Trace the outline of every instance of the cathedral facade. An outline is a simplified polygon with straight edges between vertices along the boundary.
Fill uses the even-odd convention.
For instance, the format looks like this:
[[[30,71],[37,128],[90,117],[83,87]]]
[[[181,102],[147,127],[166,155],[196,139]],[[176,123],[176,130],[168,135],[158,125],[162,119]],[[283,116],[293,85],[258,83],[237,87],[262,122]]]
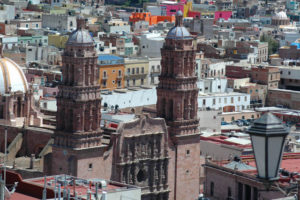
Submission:
[[[182,12],[177,12],[176,23],[167,35],[165,43],[161,51],[162,57],[162,72],[159,78],[160,82],[157,88],[157,116],[153,118],[146,114],[139,116],[132,120],[120,123],[115,130],[100,127],[101,115],[101,105],[100,86],[98,80],[97,54],[94,48],[94,41],[85,27],[85,21],[82,17],[77,19],[77,30],[71,33],[62,57],[63,61],[62,74],[64,79],[59,87],[57,99],[56,128],[51,136],[53,141],[51,153],[44,157],[44,173],[49,175],[62,174],[67,174],[83,178],[103,178],[139,186],[142,191],[142,199],[147,200],[177,200],[196,199],[200,192],[200,135],[198,130],[199,120],[197,116],[197,98],[198,92],[196,84],[195,67],[195,52],[194,39],[183,25]],[[17,107],[12,111],[17,116],[30,112],[25,109]],[[27,84],[24,88],[25,94],[28,89]],[[23,95],[21,99],[21,106],[23,98],[27,95]],[[18,105],[18,100],[14,103]]]

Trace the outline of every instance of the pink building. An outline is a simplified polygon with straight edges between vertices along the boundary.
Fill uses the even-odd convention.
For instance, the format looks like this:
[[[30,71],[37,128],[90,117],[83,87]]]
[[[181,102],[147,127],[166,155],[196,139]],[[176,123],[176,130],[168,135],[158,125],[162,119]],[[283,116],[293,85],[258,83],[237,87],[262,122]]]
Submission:
[[[199,18],[200,20],[201,16],[201,13],[196,11],[189,11],[188,13],[188,17]]]
[[[180,2],[172,1],[164,1],[161,3],[162,15],[165,16],[171,16],[176,14],[179,10],[183,12],[184,12],[184,8],[185,2],[184,0]]]
[[[220,19],[221,18],[226,19],[224,20],[228,20],[232,15],[232,11],[216,11],[215,14],[214,20],[216,21]]]

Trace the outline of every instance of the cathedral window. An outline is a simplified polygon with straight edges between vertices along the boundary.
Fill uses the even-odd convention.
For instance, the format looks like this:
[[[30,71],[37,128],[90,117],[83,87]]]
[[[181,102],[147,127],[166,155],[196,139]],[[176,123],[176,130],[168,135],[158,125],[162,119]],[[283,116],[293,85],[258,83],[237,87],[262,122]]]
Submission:
[[[93,166],[92,162],[91,164],[90,162],[88,166],[89,170],[92,170]]]
[[[190,156],[190,150],[186,150],[186,156]]]
[[[3,119],[4,117],[4,106],[2,105],[0,105],[0,119]]]
[[[139,171],[137,175],[137,180],[138,182],[142,182],[146,180],[147,176],[146,178],[146,172],[142,169],[140,170]]]

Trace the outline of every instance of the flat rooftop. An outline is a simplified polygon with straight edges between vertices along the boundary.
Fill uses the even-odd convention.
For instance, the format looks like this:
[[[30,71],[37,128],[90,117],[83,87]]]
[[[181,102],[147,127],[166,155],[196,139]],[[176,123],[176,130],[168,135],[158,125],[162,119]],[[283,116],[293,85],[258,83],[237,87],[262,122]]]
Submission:
[[[47,176],[45,179],[44,177],[28,179],[23,180],[24,183],[34,184],[35,185],[44,188],[45,180],[46,178],[46,181],[47,189],[54,190],[55,187],[59,187],[60,184],[62,194],[64,190],[68,191],[69,190],[72,197],[76,193],[76,197],[81,197],[81,199],[86,199],[88,193],[96,194],[96,190],[100,196],[103,192],[109,193],[120,192],[127,190],[139,189],[138,187],[125,184],[111,181],[102,179],[81,179],[73,176],[65,175],[57,175],[55,176]]]

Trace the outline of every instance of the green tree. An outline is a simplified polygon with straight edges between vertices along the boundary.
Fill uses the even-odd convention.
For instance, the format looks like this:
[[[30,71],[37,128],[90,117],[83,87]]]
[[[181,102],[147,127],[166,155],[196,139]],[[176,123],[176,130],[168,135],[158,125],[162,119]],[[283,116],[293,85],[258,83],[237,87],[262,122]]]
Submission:
[[[278,50],[279,46],[279,42],[276,40],[271,36],[264,33],[263,34],[260,38],[260,41],[263,42],[267,42],[268,44],[268,51],[269,55],[272,54],[276,53]]]

